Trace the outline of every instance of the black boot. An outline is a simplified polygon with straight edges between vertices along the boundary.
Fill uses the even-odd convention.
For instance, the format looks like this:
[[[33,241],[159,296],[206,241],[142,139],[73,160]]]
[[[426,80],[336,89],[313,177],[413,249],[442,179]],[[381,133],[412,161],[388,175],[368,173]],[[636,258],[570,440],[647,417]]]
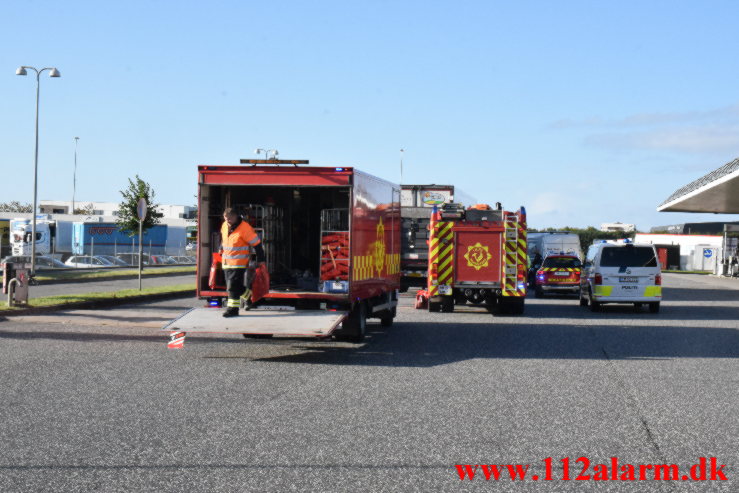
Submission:
[[[229,307],[223,312],[222,316],[225,318],[234,317],[238,316],[238,308],[236,307]]]

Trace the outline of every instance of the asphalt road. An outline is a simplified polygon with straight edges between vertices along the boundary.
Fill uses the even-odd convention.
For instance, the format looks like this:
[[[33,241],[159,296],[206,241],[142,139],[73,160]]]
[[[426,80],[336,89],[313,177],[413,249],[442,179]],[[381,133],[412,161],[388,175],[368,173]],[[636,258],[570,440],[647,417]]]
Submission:
[[[115,280],[88,281],[77,283],[49,283],[41,282],[35,286],[30,286],[29,297],[34,298],[60,295],[116,291],[126,289],[138,289],[138,279],[119,279]],[[184,275],[174,276],[147,276],[142,278],[142,287],[149,287],[166,286],[189,283],[193,283],[193,290],[195,285],[195,273],[189,273]]]
[[[188,337],[183,350],[169,350],[157,327],[197,301],[169,301],[124,308],[8,318],[0,326],[0,491],[614,491],[739,491],[739,281],[667,274],[663,311],[656,315],[624,306],[606,306],[603,313],[590,313],[573,299],[529,299],[524,317],[495,317],[471,307],[450,315],[413,310],[410,298],[404,298],[395,325],[387,330],[374,323],[364,344],[291,340],[245,340],[236,336],[203,335]],[[584,455],[595,465],[617,457],[620,464],[678,464],[682,474],[702,456],[719,458],[727,482],[653,481],[562,481],[560,458],[570,457],[572,479],[581,471],[575,460]],[[531,464],[526,481],[510,481],[460,480],[454,464]],[[543,459],[552,457],[555,480],[545,482]]]

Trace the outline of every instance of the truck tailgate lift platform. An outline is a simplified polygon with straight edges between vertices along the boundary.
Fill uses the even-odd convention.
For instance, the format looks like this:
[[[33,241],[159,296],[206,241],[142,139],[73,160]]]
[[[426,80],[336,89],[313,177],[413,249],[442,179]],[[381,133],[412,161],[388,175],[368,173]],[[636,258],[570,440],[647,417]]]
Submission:
[[[222,333],[324,338],[330,336],[333,332],[346,318],[348,312],[317,310],[294,310],[293,311],[258,309],[242,312],[237,317],[223,318],[221,310],[212,308],[193,308],[167,324],[161,329],[170,333],[170,341],[168,345],[169,349],[178,349],[183,347],[185,335],[189,333]]]

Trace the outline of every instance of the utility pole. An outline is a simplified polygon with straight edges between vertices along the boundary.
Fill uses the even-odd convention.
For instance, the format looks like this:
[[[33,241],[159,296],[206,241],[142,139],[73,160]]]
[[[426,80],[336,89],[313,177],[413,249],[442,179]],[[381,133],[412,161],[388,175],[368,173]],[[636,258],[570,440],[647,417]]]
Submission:
[[[71,214],[75,213],[75,203],[76,181],[77,158],[77,148],[79,137],[74,137],[75,144],[74,159],[74,163],[73,184],[72,207]]]

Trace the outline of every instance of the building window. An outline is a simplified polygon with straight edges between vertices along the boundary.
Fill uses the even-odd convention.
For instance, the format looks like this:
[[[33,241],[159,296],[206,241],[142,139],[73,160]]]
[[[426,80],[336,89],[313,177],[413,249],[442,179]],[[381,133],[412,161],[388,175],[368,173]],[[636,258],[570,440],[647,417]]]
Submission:
[[[104,211],[102,210],[93,210],[93,215],[104,215]]]
[[[52,213],[57,214],[62,214],[66,213],[66,209],[54,208],[53,210],[52,208]]]

